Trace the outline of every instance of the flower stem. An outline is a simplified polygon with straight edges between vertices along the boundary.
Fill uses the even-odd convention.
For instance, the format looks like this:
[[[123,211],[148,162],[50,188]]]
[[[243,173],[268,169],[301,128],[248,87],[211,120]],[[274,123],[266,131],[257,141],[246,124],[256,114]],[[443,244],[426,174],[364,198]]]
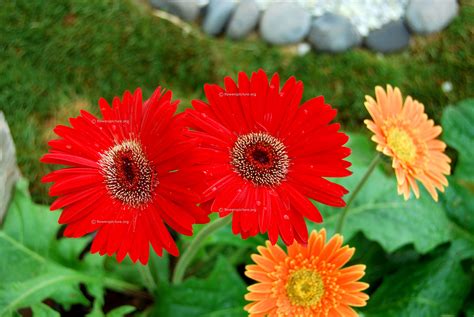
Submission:
[[[363,187],[371,174],[380,161],[381,157],[380,154],[376,154],[376,156],[374,157],[365,173],[357,185],[355,189],[352,193],[348,201],[339,218],[339,220],[337,224],[336,231],[338,233],[342,233],[342,231],[344,224],[352,203],[355,199],[357,195]]]
[[[125,293],[131,294],[135,296],[148,299],[152,299],[152,296],[148,293],[144,291],[137,285],[121,280],[113,278],[107,277],[104,280],[104,285],[108,288],[115,291]],[[85,276],[88,277],[90,276]]]
[[[150,265],[148,262],[148,264],[141,266],[140,264],[138,267],[139,272],[147,289],[151,292],[153,292],[154,289],[156,289],[156,284],[152,274],[149,265]]]
[[[202,245],[204,241],[210,234],[230,223],[232,216],[226,216],[226,217],[218,219],[210,223],[206,226],[196,235],[194,239],[186,250],[179,259],[175,268],[172,279],[172,284],[178,284],[182,282],[185,272],[187,268]]]

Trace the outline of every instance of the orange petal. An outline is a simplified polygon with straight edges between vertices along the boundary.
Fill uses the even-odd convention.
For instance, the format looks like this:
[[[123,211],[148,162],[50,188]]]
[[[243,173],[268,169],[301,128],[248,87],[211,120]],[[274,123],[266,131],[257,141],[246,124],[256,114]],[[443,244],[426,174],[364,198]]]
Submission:
[[[277,245],[272,245],[269,240],[266,242],[267,248],[268,250],[273,257],[276,262],[283,261],[286,257],[287,256],[285,252]]]
[[[252,254],[251,257],[252,260],[267,272],[270,272],[274,270],[275,264],[275,263],[267,258],[260,255],[254,254]]]
[[[352,257],[355,252],[355,248],[350,248],[346,246],[338,251],[335,255],[331,262],[335,265],[336,269],[340,268],[348,262]]]
[[[258,313],[265,313],[272,309],[272,308],[276,306],[276,299],[272,298],[271,298],[258,302],[249,309],[249,312],[253,314]]]
[[[358,317],[358,314],[351,308],[345,305],[340,305],[336,308],[335,308],[340,314],[341,316],[348,317]]]
[[[247,290],[251,292],[260,293],[270,293],[272,290],[272,284],[270,283],[258,283],[248,286]]]
[[[365,265],[352,265],[354,266],[347,267],[340,270],[341,274],[338,279],[339,283],[342,285],[359,280],[359,279],[365,275]]]
[[[416,198],[418,199],[420,197],[419,188],[414,178],[410,177],[407,177],[407,179],[409,183],[411,188],[412,188]]]
[[[356,296],[352,294],[349,294],[345,293],[347,294],[342,294],[342,296],[341,300],[347,305],[353,306],[360,307],[366,306],[366,300],[358,296]],[[367,298],[368,300],[368,295]]]
[[[341,247],[342,243],[342,238],[339,234],[335,234],[326,245],[322,251],[320,255],[321,260],[322,259],[328,259]]]
[[[270,298],[270,295],[272,294],[266,293],[257,293],[252,292],[245,294],[244,298],[248,301],[261,301]]]
[[[364,282],[352,282],[352,283],[344,285],[343,288],[345,291],[350,293],[363,291],[369,287],[369,284]]]
[[[375,89],[376,99],[381,111],[382,118],[385,119],[386,119],[389,113],[389,108],[387,95],[383,88],[379,86],[378,85]]]
[[[245,271],[245,275],[248,277],[253,279],[259,282],[272,282],[271,278],[269,277],[267,273],[260,272],[254,271]]]

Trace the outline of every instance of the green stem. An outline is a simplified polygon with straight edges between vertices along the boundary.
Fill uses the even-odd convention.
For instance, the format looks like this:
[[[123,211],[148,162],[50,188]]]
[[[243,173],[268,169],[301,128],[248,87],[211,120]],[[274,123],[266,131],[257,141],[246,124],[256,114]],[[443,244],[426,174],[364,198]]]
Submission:
[[[342,212],[337,225],[336,230],[337,233],[342,233],[342,231],[344,224],[352,203],[355,199],[357,195],[363,187],[371,174],[380,161],[381,157],[378,153],[373,159],[365,173],[357,185],[355,189],[352,193],[345,207]]]
[[[132,294],[138,297],[149,299],[151,299],[152,298],[150,294],[144,291],[138,286],[134,284],[121,280],[113,278],[107,277],[104,279],[104,283],[105,287],[110,289],[116,291],[124,293]]]
[[[191,275],[195,272],[198,272],[206,265],[220,254],[221,254],[225,247],[224,245],[215,245],[210,251],[206,253],[205,257],[198,262],[186,271]]]
[[[140,265],[139,264],[138,269],[145,285],[147,289],[151,292],[156,288],[156,285],[154,280],[150,269],[149,264],[145,265]]]
[[[182,282],[185,272],[187,268],[202,245],[205,239],[212,233],[222,227],[226,225],[231,222],[232,217],[230,215],[212,222],[206,226],[196,235],[194,239],[186,250],[179,259],[176,266],[173,274],[172,283],[174,284],[178,284]]]

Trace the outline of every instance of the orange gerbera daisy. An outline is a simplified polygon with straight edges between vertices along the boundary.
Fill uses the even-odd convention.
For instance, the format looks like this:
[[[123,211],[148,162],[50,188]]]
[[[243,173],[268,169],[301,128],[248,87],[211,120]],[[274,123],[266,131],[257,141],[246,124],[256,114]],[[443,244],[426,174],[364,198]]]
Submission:
[[[272,245],[268,240],[265,247],[261,246],[257,248],[260,254],[253,254],[252,258],[256,265],[247,265],[245,275],[259,282],[248,287],[249,293],[244,297],[251,302],[243,308],[249,312],[249,317],[278,316],[359,316],[350,306],[365,306],[369,296],[361,292],[368,288],[369,284],[357,281],[365,274],[365,265],[358,265],[342,268],[350,259],[356,250],[347,246],[341,247],[344,239],[338,234],[334,235],[326,244],[326,232],[323,228],[320,232],[313,231],[306,246],[296,243],[289,246],[287,255],[278,245]]]
[[[443,153],[447,144],[437,139],[442,131],[441,127],[436,125],[424,112],[424,105],[408,96],[403,103],[400,90],[387,85],[387,92],[380,86],[375,87],[376,100],[367,95],[365,105],[373,120],[364,120],[367,126],[374,134],[372,140],[377,143],[377,150],[394,159],[392,165],[396,174],[398,186],[398,193],[403,194],[406,201],[409,196],[411,187],[417,199],[419,197],[419,190],[416,180],[420,181],[436,202],[438,198],[437,189],[443,192],[448,183],[445,175],[450,175],[450,158]]]

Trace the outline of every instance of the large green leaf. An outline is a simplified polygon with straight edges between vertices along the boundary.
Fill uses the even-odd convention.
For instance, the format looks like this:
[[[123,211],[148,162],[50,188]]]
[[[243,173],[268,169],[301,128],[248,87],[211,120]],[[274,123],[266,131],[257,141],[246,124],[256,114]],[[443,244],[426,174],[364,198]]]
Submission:
[[[463,270],[458,260],[452,258],[447,254],[424,263],[418,263],[404,267],[392,275],[385,278],[382,284],[369,301],[366,309],[364,309],[364,316],[371,317],[411,317],[456,316],[461,308],[470,288],[470,280]]]
[[[458,105],[445,108],[442,118],[443,134],[443,138],[449,145],[457,150],[459,154],[457,166],[455,173],[457,178],[474,182],[474,164],[471,162],[474,157],[474,99],[469,99],[461,102]]]
[[[452,245],[451,252],[461,259],[470,258],[474,258],[474,164],[470,163],[474,155],[474,99],[470,99],[460,102],[455,106],[451,106],[445,109],[442,120],[443,124],[444,138],[448,145],[454,148],[458,151],[458,160],[455,166],[454,175],[449,178],[449,185],[445,194],[441,198],[447,214],[452,221],[451,227],[453,240]]]
[[[345,238],[350,239],[358,232],[363,232],[366,237],[379,243],[386,251],[391,252],[407,244],[413,244],[417,251],[425,253],[442,243],[449,241],[451,236],[450,229],[450,223],[441,205],[434,202],[427,192],[422,191],[420,199],[411,198],[407,201],[397,194],[396,180],[391,169],[388,174],[383,171],[383,165],[379,165],[373,172],[366,184],[358,194],[351,207],[343,231]],[[372,157],[376,155],[374,149],[367,137],[353,134],[350,139],[349,145],[353,150],[351,157],[353,175],[338,181],[351,191],[355,188],[367,169]],[[320,205],[324,218],[324,223],[315,227],[325,227],[330,234],[334,233],[336,225],[342,209],[328,208]]]
[[[441,200],[449,217],[458,225],[464,227],[467,231],[474,232],[474,192],[464,183],[455,177],[449,177],[449,185],[446,189],[446,194],[441,196]]]
[[[458,151],[458,160],[454,168],[454,173],[449,179],[449,185],[446,190],[446,194],[441,196],[441,200],[449,217],[452,221],[452,235],[453,239],[451,251],[452,255],[463,259],[468,258],[474,258],[474,165],[470,162],[474,156],[474,99],[469,99],[459,103],[457,106],[451,106],[446,108],[443,114],[442,120],[443,124],[444,138],[448,145],[454,148]]]
[[[413,246],[406,246],[388,255],[379,244],[366,238],[363,234],[359,233],[346,243],[357,250],[351,259],[348,265],[361,264],[366,265],[366,273],[363,278],[363,281],[368,283],[371,285],[377,285],[380,280],[386,275],[394,272],[400,268],[400,266],[414,263],[419,260],[420,256],[413,248]]]
[[[347,218],[343,233],[348,239],[361,230],[369,239],[379,242],[386,251],[391,252],[405,245],[412,243],[419,252],[426,253],[438,245],[450,240],[449,221],[442,207],[433,201],[427,192],[423,192],[419,201],[413,198],[406,202],[396,194],[397,190],[393,179],[388,178],[377,171],[372,176],[370,182],[360,193],[354,202]],[[326,216],[323,226],[331,229],[335,228],[340,212]],[[354,167],[354,178],[358,178],[366,169]]]
[[[462,259],[470,258],[474,258],[474,194],[464,181],[460,180],[453,176],[449,178],[450,185],[446,190],[446,194],[440,198],[450,219],[450,226],[452,238],[452,242],[451,253],[455,256]]]
[[[245,285],[232,266],[223,258],[219,258],[211,274],[205,279],[189,278],[179,285],[161,286],[157,295],[157,300],[154,315],[162,317],[173,317],[177,316],[198,317],[234,317],[246,315],[243,309],[245,303],[244,299],[245,289]]]
[[[89,302],[84,296],[79,287],[81,283],[85,284],[88,292],[96,298],[94,308],[95,315],[103,315],[100,311],[103,300],[104,288],[139,290],[138,286],[107,276],[102,265],[96,263],[103,263],[103,258],[97,255],[87,255],[84,262],[78,258],[85,246],[90,242],[90,238],[72,239],[56,239],[60,227],[57,223],[58,213],[49,211],[48,207],[34,204],[28,194],[28,184],[24,179],[17,183],[13,199],[0,235],[0,278],[2,282],[0,286],[0,316],[13,314],[20,308],[33,306],[37,311],[44,311],[48,309],[38,304],[47,298],[52,298],[67,310],[73,304],[88,304]]]
[[[44,207],[33,204],[30,199],[27,190],[27,185],[26,181],[19,181],[17,185],[14,198],[8,211],[3,229],[0,233],[0,251],[2,255],[0,259],[0,278],[3,282],[0,288],[0,315],[10,313],[18,308],[32,305],[54,294],[58,295],[56,300],[66,308],[73,304],[80,303],[84,304],[88,303],[79,288],[80,278],[76,272],[60,265],[56,261],[51,259],[57,255],[54,249],[58,245],[56,241],[56,235],[58,227],[56,215]]]

